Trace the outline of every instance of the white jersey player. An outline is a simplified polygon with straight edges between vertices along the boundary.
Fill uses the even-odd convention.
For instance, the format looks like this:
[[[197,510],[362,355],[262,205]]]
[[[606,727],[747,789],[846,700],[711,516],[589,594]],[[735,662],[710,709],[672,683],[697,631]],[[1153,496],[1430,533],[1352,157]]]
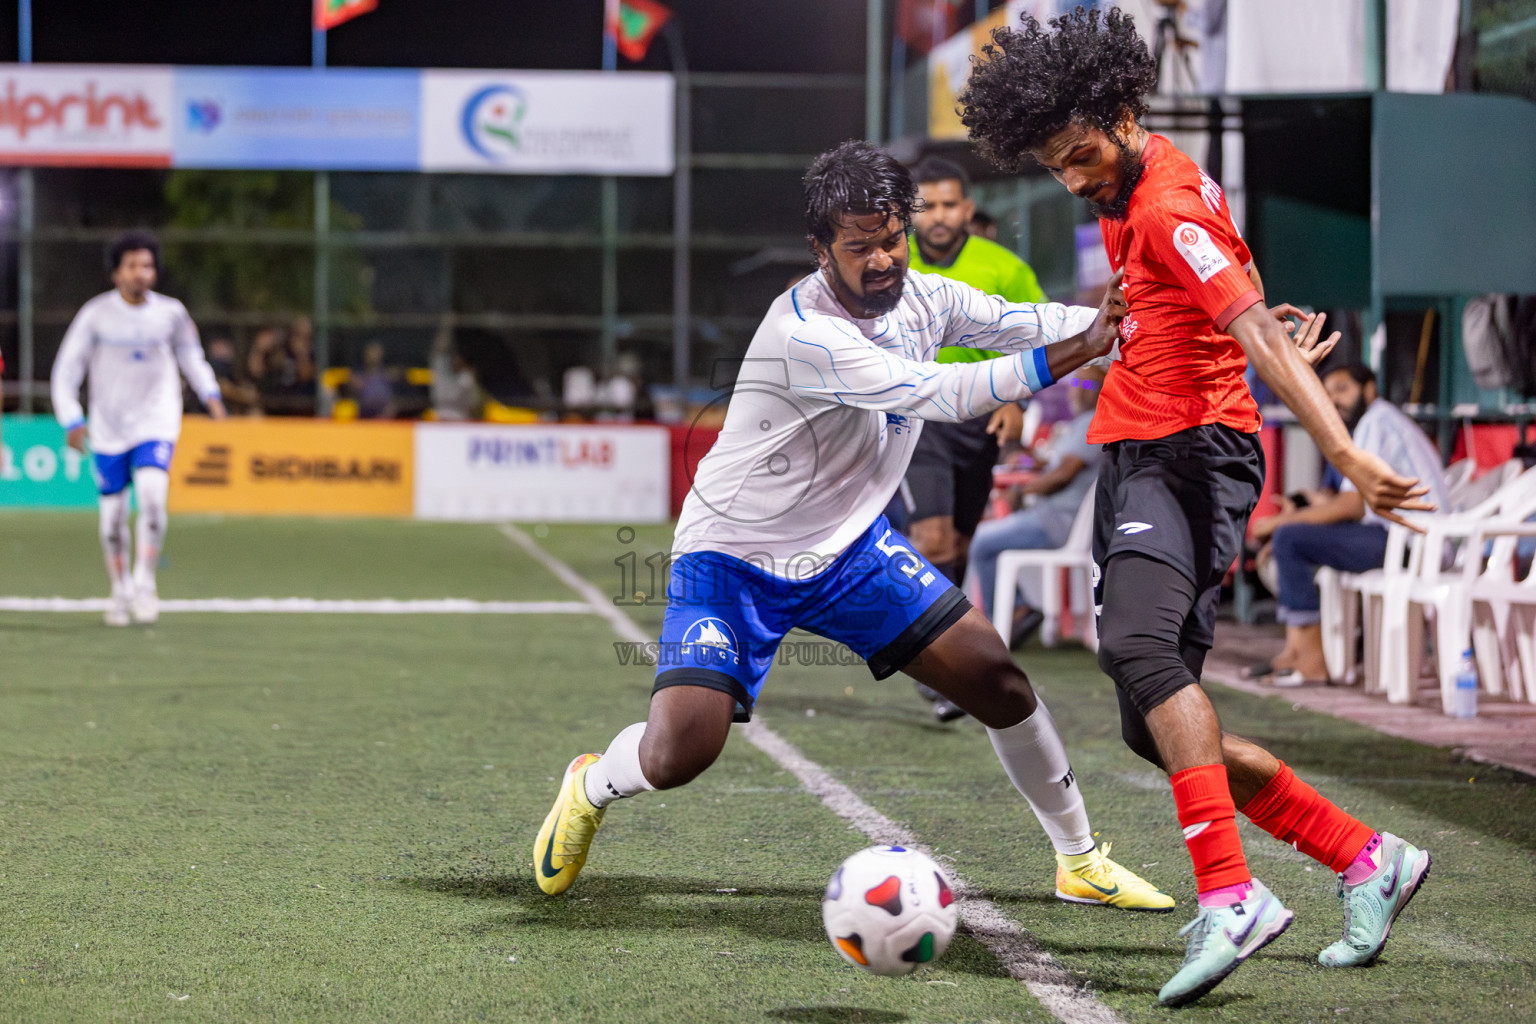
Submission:
[[[892,529],[881,512],[902,479],[923,420],[964,422],[1022,398],[1111,349],[1125,306],[1114,287],[1098,311],[1051,304],[1008,304],[950,279],[908,272],[908,232],[917,189],[904,166],[868,143],[847,143],[817,159],[806,178],[806,219],[820,271],[775,301],[748,349],[720,438],[701,464],[678,525],[649,717],[615,736],[603,755],[583,754],[570,764],[534,847],[536,881],[546,894],[562,893],[576,878],[607,803],[644,792],[686,784],[715,761],[734,722],[748,720],[782,640],[795,627],[841,643],[867,662],[876,679],[904,671],[950,698],[986,725],[1006,772],[1030,804],[1057,853],[1056,892],[1064,900],[1143,910],[1169,910],[1174,901],[1097,850],[1084,803],[1055,724],[989,623],[942,574]],[[984,362],[933,362],[940,346],[983,346],[1006,354]]]
[[[54,409],[72,447],[85,452],[88,438],[100,494],[100,535],[111,584],[111,600],[105,617],[107,624],[152,623],[159,617],[155,571],[167,526],[168,471],[182,416],[180,374],[184,374],[215,420],[226,413],[215,377],[203,353],[195,326],[181,301],[155,292],[160,249],[153,235],[131,231],[116,240],[108,254],[113,289],[90,300],[79,310],[67,331],[53,366],[51,383]],[[131,572],[127,489],[131,481],[138,500],[137,549]],[[83,410],[79,391],[89,377],[89,415]]]

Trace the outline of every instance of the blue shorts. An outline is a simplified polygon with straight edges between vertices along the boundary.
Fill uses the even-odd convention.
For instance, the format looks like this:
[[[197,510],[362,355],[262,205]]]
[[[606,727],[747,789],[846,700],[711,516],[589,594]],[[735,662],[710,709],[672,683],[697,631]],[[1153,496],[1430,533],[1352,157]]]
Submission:
[[[127,487],[133,471],[142,468],[153,468],[169,471],[175,443],[168,441],[147,441],[123,453],[108,455],[93,452],[93,457],[99,493],[104,496],[118,494]]]
[[[747,721],[785,634],[796,627],[845,645],[881,680],[899,671],[969,610],[970,604],[939,570],[909,546],[881,515],[870,529],[817,576],[802,582],[788,581],[737,558],[710,551],[682,555],[671,565],[667,608],[657,653],[656,690],[678,685],[702,686],[730,694],[737,701],[736,721]],[[809,664],[836,664],[845,654],[823,644],[792,644],[784,651]]]

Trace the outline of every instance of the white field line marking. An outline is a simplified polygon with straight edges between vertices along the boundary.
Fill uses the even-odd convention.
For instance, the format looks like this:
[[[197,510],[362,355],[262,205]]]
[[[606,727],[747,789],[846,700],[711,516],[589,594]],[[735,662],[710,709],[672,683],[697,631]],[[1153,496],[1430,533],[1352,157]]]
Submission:
[[[962,921],[1011,975],[1055,1017],[1066,1024],[1124,1024],[1121,1018],[1076,980],[1027,933],[994,904],[976,894],[975,887],[951,871]],[[877,843],[900,845],[933,854],[911,832],[879,812],[771,729],[759,717],[741,727],[742,734],[775,763],[795,776],[805,789],[832,811]],[[593,611],[608,620],[623,639],[644,643],[653,640],[600,591],[516,527],[507,523],[500,530],[590,603]]]
[[[332,600],[293,597],[275,598],[162,600],[159,607],[162,612],[345,614],[592,614],[592,607],[586,602],[554,601],[535,602],[481,601],[462,599],[412,600]],[[110,603],[106,598],[76,599],[52,598],[0,597],[0,612],[104,612]]]
[[[590,611],[603,617],[624,640],[642,644],[651,642],[654,638],[639,628],[631,618],[614,605],[610,598],[564,563],[545,550],[530,536],[513,524],[508,523],[500,525],[499,530],[581,597]]]

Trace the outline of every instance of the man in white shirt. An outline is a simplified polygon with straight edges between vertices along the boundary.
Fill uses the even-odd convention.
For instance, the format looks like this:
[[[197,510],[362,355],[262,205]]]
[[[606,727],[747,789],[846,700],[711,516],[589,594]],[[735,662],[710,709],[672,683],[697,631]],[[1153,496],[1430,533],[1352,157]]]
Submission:
[[[806,222],[820,269],[774,301],[746,353],[719,439],[701,462],[678,524],[649,718],[622,731],[601,756],[585,753],[571,762],[533,850],[540,890],[558,895],[574,881],[608,802],[688,783],[714,762],[735,721],[747,721],[784,635],[798,627],[847,646],[881,679],[901,670],[938,690],[986,725],[1004,769],[1029,803],[1057,852],[1056,893],[1064,901],[1169,911],[1173,900],[1096,850],[1083,801],[1055,724],[989,623],[937,569],[889,526],[882,512],[905,473],[923,420],[963,423],[1024,397],[1111,349],[1124,303],[1111,287],[1099,311],[1053,304],[1013,304],[941,276],[909,272],[908,236],[918,189],[904,166],[868,143],[850,141],[816,159],[805,179]],[[934,358],[942,346],[982,346],[1005,354],[983,362],[938,363]]]
[[[1292,686],[1328,681],[1321,639],[1319,592],[1313,578],[1320,565],[1359,573],[1383,566],[1387,543],[1387,523],[1365,504],[1354,484],[1345,478],[1336,491],[1324,490],[1309,494],[1304,506],[1297,497],[1287,500],[1287,510],[1253,523],[1254,538],[1269,541],[1269,557],[1273,557],[1279,580],[1279,619],[1286,627],[1286,647],[1270,664],[1273,685]],[[1381,457],[1393,470],[1428,487],[1424,500],[1440,508],[1448,508],[1441,457],[1421,427],[1378,394],[1375,373],[1362,364],[1346,364],[1327,371],[1322,382],[1358,448]]]
[[[155,622],[159,616],[155,571],[167,527],[168,468],[181,425],[182,399],[178,367],[215,420],[226,416],[215,377],[202,351],[195,325],[181,302],[152,290],[157,280],[160,246],[151,234],[134,231],[120,236],[109,249],[108,265],[114,289],[89,300],[76,315],[66,333],[53,366],[51,383],[54,411],[74,449],[92,452],[100,496],[100,535],[111,585],[111,600],[104,619],[112,626]],[[131,481],[139,504],[136,560],[131,568],[127,488]],[[90,418],[80,404],[80,389],[88,375],[90,382]]]

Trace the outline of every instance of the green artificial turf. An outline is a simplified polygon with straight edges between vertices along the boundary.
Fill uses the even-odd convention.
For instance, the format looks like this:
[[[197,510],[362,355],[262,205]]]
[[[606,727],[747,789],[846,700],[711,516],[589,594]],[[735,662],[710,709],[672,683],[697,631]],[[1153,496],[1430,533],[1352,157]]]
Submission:
[[[531,842],[565,762],[643,716],[652,671],[618,664],[611,627],[597,616],[340,616],[167,614],[155,628],[107,629],[92,615],[3,613],[0,628],[0,1021],[784,1021],[837,1024],[1051,1019],[972,937],[961,934],[942,962],[912,979],[874,979],[844,964],[827,946],[819,920],[819,893],[833,866],[867,842],[740,737],[695,785],[614,807],[585,874],[564,899],[538,895],[529,876]],[[1155,1008],[1153,994],[1181,957],[1174,933],[1191,911],[1143,916],[1056,903],[1049,849],[974,723],[937,727],[900,677],[876,684],[864,669],[778,666],[760,707],[764,720],[884,813],[909,825],[1128,1021],[1523,1020],[1536,1016],[1535,807],[1527,780],[1265,700],[1217,691],[1226,724],[1265,743],[1357,815],[1430,845],[1436,871],[1373,969],[1330,973],[1312,962],[1340,925],[1327,874],[1245,827],[1253,868],[1299,913],[1295,927],[1196,1007],[1176,1013]],[[174,517],[160,584],[164,597],[461,597],[485,600],[574,600],[569,590],[491,525]],[[1190,901],[1188,868],[1166,783],[1119,744],[1112,691],[1084,651],[1065,649],[1022,657],[1068,737],[1096,826],[1120,859]],[[84,597],[105,592],[91,515],[0,515],[0,595]],[[607,595],[620,592],[620,558],[666,549],[669,530],[523,526]],[[659,627],[660,605],[629,607],[646,631]]]

